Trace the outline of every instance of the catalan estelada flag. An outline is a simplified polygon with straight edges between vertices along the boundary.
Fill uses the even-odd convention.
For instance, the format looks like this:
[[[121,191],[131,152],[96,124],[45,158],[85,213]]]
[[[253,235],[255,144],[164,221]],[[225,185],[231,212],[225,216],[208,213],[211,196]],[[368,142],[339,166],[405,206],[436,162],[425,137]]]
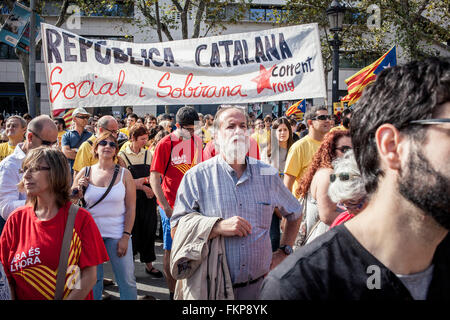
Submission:
[[[64,120],[66,124],[66,128],[70,128],[70,127],[72,123],[72,114],[75,109],[76,108],[72,108],[70,109],[62,109],[54,110],[53,113],[53,117],[62,117]]]
[[[292,105],[286,110],[285,114],[286,116],[295,115],[297,118],[298,119],[303,117],[303,115],[306,111],[306,100],[304,99],[302,99]]]
[[[377,74],[386,68],[397,65],[396,52],[396,47],[394,46],[387,52],[381,57],[373,63],[366,67],[361,70],[357,73],[345,80],[345,81],[348,86],[348,94],[340,101],[347,101],[349,106],[356,102],[360,98],[365,87],[369,84],[375,81]]]

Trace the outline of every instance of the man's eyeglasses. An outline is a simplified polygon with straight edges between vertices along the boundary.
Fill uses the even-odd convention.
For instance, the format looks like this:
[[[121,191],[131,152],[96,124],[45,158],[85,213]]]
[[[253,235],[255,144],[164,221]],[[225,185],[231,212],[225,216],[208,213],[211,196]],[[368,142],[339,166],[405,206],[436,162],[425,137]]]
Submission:
[[[448,123],[450,122],[450,118],[440,118],[438,119],[430,119],[416,120],[410,121],[410,124],[422,124],[420,125],[437,124]]]
[[[102,128],[113,134],[118,135],[119,135],[120,131],[118,130],[111,130],[105,127],[100,127]]]
[[[317,116],[311,119],[312,120],[323,120],[321,121],[327,120],[331,120],[332,118],[332,116],[330,115],[320,115],[318,116]]]
[[[41,166],[31,167],[30,168],[25,166],[21,169],[19,169],[19,173],[21,174],[25,174],[28,170],[30,173],[34,173],[39,171],[50,170],[50,167],[45,167]]]
[[[350,146],[343,146],[341,147],[337,147],[336,150],[338,150],[342,152],[342,153],[346,153],[347,151],[352,150],[352,147]]]
[[[330,174],[330,182],[334,183],[333,182],[338,178],[342,181],[347,181],[354,178],[355,177],[360,177],[360,175],[358,174],[345,173],[342,173],[338,174]]]
[[[105,146],[109,144],[110,147],[112,148],[116,148],[117,146],[117,144],[115,142],[111,141],[102,140],[97,144],[104,147]]]
[[[27,130],[29,131],[35,136],[39,139],[41,140],[42,145],[47,146],[52,146],[56,144],[57,142],[58,141],[53,141],[53,142],[42,139],[38,134],[33,131],[29,129]]]
[[[192,136],[195,132],[195,129],[193,128],[189,128],[181,126],[181,128],[187,130]]]

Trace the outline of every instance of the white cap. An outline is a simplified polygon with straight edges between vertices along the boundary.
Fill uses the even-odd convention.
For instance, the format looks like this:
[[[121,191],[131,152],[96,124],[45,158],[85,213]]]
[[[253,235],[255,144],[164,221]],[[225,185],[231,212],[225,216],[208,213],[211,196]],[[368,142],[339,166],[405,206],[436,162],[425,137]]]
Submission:
[[[80,114],[83,115],[90,115],[89,111],[88,113],[84,108],[81,107],[76,108],[73,112],[72,115],[74,117]]]

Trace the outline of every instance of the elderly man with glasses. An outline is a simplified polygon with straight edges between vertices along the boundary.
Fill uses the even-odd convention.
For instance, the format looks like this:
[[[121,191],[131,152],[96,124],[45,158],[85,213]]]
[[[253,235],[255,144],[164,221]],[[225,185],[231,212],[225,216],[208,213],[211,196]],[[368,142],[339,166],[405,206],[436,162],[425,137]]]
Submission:
[[[6,220],[14,209],[25,204],[26,195],[18,191],[17,185],[22,178],[22,174],[18,171],[21,169],[22,163],[28,151],[39,146],[45,146],[52,147],[57,144],[58,129],[51,118],[45,115],[41,115],[30,121],[27,128],[25,141],[17,145],[13,153],[0,162],[0,234]]]

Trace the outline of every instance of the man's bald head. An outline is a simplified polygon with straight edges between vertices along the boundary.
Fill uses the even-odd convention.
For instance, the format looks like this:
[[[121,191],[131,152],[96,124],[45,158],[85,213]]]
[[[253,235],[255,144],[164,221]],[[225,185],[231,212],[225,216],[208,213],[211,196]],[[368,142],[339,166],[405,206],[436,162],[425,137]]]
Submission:
[[[113,116],[109,115],[105,115],[98,120],[97,125],[98,131],[98,135],[99,135],[106,130],[110,132],[117,138],[118,134],[118,123],[116,119]]]
[[[48,142],[50,143],[57,142],[58,131],[57,127],[52,119],[47,115],[41,115],[36,117],[29,122],[27,129],[26,137],[27,143],[27,150],[35,148],[40,146]]]

